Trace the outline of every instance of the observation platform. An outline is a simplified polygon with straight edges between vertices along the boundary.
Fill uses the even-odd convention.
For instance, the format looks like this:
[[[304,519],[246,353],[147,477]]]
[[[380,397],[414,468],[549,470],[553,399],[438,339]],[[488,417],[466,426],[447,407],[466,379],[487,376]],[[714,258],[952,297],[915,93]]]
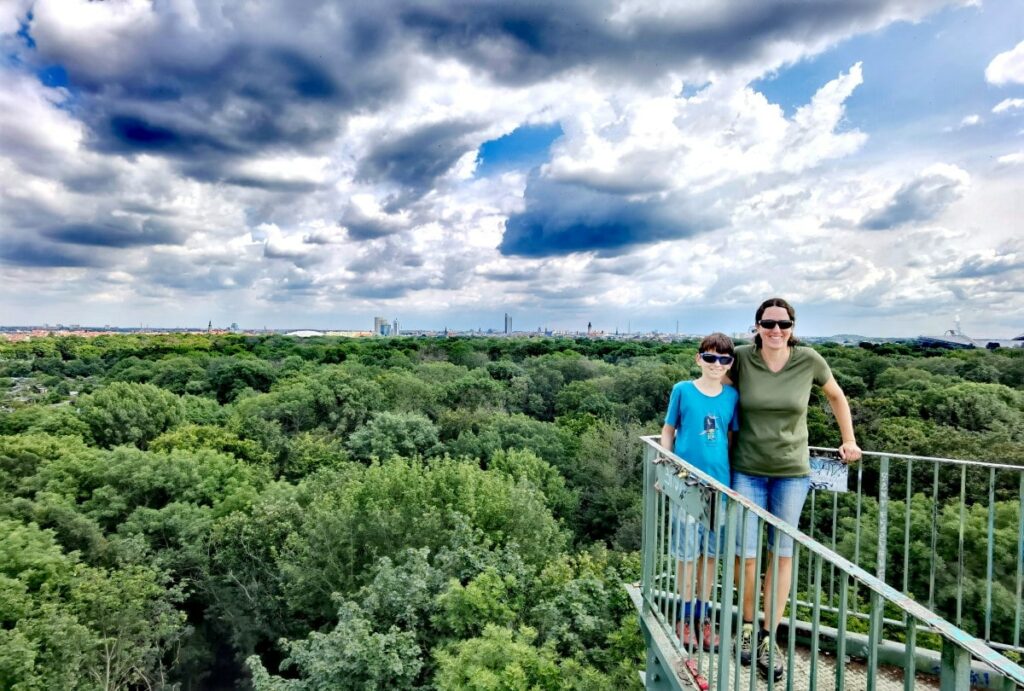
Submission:
[[[625,586],[637,608],[648,651],[644,682],[648,689],[917,689],[1024,689],[1022,626],[1024,616],[1024,466],[869,452],[859,464],[842,466],[834,449],[811,448],[815,475],[800,523],[806,534],[770,514],[660,446],[657,437],[644,437],[643,575],[640,583]],[[768,526],[795,539],[788,607],[779,620],[778,647],[768,666],[780,663],[784,673],[778,682],[759,674],[756,665],[742,666],[736,641],[738,604],[752,590],[757,613],[761,610],[762,573],[778,578],[779,562],[765,539]],[[711,628],[722,644],[707,653],[702,635],[695,641],[681,642],[675,623],[682,621],[682,594],[696,592],[699,569],[710,590]],[[725,537],[720,557],[706,566],[707,544],[692,567],[684,569],[669,544],[684,524],[717,530]],[[735,556],[749,547],[737,543],[738,527],[749,518],[758,522],[755,580],[749,583]],[[724,509],[713,516],[708,509],[718,501]],[[690,616],[690,628],[700,629]]]

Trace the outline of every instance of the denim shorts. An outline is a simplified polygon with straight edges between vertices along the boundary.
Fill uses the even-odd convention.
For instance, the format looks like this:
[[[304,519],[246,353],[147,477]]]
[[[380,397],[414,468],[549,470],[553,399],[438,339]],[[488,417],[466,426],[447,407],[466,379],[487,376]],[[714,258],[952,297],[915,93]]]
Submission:
[[[681,512],[676,512],[670,508],[669,551],[672,557],[682,561],[690,562],[703,555],[712,558],[716,557],[720,552],[724,552],[724,534],[716,530],[714,510],[708,523],[698,520],[695,516]]]
[[[798,525],[800,517],[809,488],[809,477],[786,477],[780,478],[750,475],[734,470],[732,474],[732,487],[735,491],[794,527]],[[757,537],[760,521],[758,517],[752,513],[748,513],[742,532],[737,536],[737,551],[743,550],[745,558],[755,558],[757,551]],[[793,553],[793,538],[779,531],[777,546],[774,527],[768,525],[768,548],[780,557],[791,557]]]

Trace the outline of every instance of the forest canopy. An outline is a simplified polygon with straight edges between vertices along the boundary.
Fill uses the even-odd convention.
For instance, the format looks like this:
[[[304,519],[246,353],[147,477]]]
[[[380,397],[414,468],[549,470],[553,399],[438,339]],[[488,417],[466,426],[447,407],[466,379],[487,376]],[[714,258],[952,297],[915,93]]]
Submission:
[[[160,336],[53,337],[0,345],[0,688],[21,690],[246,687],[262,690],[468,688],[610,689],[635,688],[645,653],[634,611],[622,586],[639,578],[641,434],[657,433],[673,383],[696,376],[696,343],[549,339],[290,338],[279,336],[173,334]],[[818,347],[851,400],[859,442],[866,449],[1024,464],[1024,351],[928,351],[904,344]],[[812,445],[835,446],[840,439],[821,392],[812,394],[809,424]]]

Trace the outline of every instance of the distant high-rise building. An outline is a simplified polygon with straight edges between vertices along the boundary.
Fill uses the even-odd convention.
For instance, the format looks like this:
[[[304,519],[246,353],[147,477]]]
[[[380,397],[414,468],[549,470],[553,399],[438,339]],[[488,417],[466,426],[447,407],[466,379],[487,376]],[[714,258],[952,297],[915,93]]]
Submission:
[[[392,332],[391,336],[400,336],[400,331],[399,322],[396,316],[393,322]]]
[[[379,317],[374,317],[374,324],[373,331],[375,335],[386,335],[384,332],[385,327],[389,326],[386,318],[377,316]]]
[[[512,330],[512,321],[510,316],[508,313],[504,313],[504,332],[506,335],[511,334]]]

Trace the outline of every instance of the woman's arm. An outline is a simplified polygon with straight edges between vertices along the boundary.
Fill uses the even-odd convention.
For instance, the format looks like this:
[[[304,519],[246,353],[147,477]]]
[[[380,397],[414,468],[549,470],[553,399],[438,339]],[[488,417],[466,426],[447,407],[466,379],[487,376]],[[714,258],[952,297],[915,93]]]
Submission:
[[[849,404],[841,388],[833,377],[823,385],[822,389],[829,403],[838,424],[841,433],[842,443],[839,449],[840,458],[845,462],[854,462],[861,458],[862,452],[856,441]]]

